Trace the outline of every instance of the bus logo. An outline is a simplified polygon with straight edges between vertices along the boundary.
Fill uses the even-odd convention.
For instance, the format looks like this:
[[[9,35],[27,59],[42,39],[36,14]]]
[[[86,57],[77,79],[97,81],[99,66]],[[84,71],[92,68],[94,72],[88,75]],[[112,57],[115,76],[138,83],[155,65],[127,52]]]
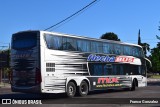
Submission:
[[[113,55],[112,57],[108,56],[102,56],[90,54],[88,57],[87,61],[95,61],[108,62],[115,62],[115,57]]]
[[[134,58],[132,57],[127,57],[120,56],[116,57],[115,63],[116,62],[133,62],[134,60]]]
[[[98,84],[103,83],[101,84],[108,83],[119,83],[119,82],[118,78],[98,78]]]
[[[135,59],[134,57],[118,56],[117,57],[111,56],[112,57],[108,56],[103,56],[90,54],[87,59],[87,61],[93,61],[97,62],[95,61],[106,62],[116,62],[129,63],[133,63]]]

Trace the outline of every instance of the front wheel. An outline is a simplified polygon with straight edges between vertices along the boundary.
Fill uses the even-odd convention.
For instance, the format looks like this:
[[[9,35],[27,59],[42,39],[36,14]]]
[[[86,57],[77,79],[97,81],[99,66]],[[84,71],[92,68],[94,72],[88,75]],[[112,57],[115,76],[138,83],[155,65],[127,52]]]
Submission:
[[[136,85],[135,78],[132,83],[132,86],[130,90],[133,91],[135,91],[136,87]]]
[[[70,97],[74,97],[76,93],[76,87],[74,83],[73,82],[69,82],[67,86],[67,96]]]
[[[79,87],[79,95],[82,96],[86,96],[88,93],[88,85],[86,81],[82,81]]]

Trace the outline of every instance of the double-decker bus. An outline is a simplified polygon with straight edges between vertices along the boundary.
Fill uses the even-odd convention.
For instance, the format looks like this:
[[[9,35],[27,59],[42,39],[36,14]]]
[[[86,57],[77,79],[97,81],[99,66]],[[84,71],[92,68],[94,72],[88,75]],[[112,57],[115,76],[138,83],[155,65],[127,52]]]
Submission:
[[[11,44],[11,56],[12,78],[12,83],[11,87],[13,92],[19,92],[42,93],[66,93],[70,97],[74,97],[76,93],[82,96],[86,96],[89,91],[122,88],[131,90],[135,90],[137,86],[138,87],[142,87],[147,86],[146,69],[146,59],[143,53],[142,47],[138,45],[134,44],[126,43],[121,42],[101,39],[97,39],[79,36],[52,32],[42,31],[24,31],[13,34]]]

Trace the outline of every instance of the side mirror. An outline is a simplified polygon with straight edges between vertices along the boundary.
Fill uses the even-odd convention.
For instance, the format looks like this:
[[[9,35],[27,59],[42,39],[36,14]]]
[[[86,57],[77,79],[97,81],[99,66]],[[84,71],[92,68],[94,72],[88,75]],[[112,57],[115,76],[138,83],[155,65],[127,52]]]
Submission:
[[[144,58],[148,63],[149,61],[150,67],[152,67],[152,64],[150,60],[146,58]]]

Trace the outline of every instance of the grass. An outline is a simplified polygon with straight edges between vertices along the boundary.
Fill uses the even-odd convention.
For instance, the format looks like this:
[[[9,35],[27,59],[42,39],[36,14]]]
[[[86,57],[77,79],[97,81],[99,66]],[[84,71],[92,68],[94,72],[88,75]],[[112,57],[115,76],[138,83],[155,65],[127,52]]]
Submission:
[[[153,75],[149,78],[156,79],[160,79],[160,75]]]

